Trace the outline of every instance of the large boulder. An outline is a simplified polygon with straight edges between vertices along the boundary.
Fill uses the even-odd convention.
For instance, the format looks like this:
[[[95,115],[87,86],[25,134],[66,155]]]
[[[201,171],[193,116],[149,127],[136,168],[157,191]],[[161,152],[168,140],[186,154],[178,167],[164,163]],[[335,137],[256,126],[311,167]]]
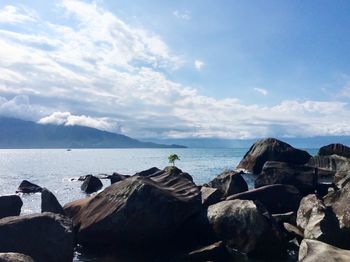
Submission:
[[[339,143],[335,143],[337,144],[330,144],[326,146],[321,147],[319,150],[318,155],[321,156],[325,156],[336,155],[341,156],[346,158],[350,158],[350,147],[347,146]]]
[[[255,174],[260,174],[263,166],[267,161],[275,161],[286,162],[294,164],[304,164],[308,162],[311,156],[310,154],[305,151],[297,149],[286,143],[281,141],[274,138],[268,138],[257,141],[248,151],[240,162],[237,168],[246,170]]]
[[[129,176],[120,174],[116,172],[115,172],[111,175],[106,177],[109,179],[110,179],[112,185],[113,184],[119,182],[129,177],[131,176]]]
[[[42,187],[39,186],[26,180],[23,180],[20,184],[16,192],[17,193],[35,193],[40,192],[42,191]]]
[[[350,261],[350,250],[346,250],[338,248],[320,241],[314,240],[304,239],[301,243],[299,251],[299,261],[306,262],[346,262]]]
[[[320,199],[314,194],[310,194],[302,199],[297,215],[297,225],[303,232],[304,238],[309,239],[313,239],[322,241],[331,244],[337,245],[342,244],[342,236],[337,219],[331,209],[326,207],[321,199]]]
[[[7,196],[1,196],[0,199],[0,219],[9,216],[16,216],[20,215],[21,211],[21,206],[22,208],[23,203],[21,199],[18,195],[9,195]]]
[[[70,219],[51,213],[42,213],[44,214],[24,215],[26,216],[10,217],[0,219],[0,252],[11,252],[22,253],[31,257],[37,262],[45,262],[49,261],[54,262],[59,262],[72,261],[73,257],[74,239],[72,228],[72,222]]]
[[[319,169],[320,177],[323,173],[323,177],[331,177],[338,171],[346,171],[350,170],[350,159],[342,156],[335,155],[325,156],[321,156],[317,155],[310,158],[307,164],[309,166]]]
[[[318,179],[317,178],[317,169],[308,166],[302,165],[297,165],[289,163],[273,161],[269,161],[264,164],[261,174],[256,178],[255,183],[255,187],[257,188],[268,185],[275,184],[285,184],[292,185],[299,189],[302,193],[306,194],[314,192],[316,188]]]
[[[84,245],[97,246],[105,246],[109,245],[118,246],[132,246],[145,247],[156,243],[165,244],[167,239],[173,240],[181,227],[190,217],[201,210],[201,200],[200,189],[190,180],[184,175],[168,172],[155,170],[156,175],[149,172],[144,172],[145,176],[136,175],[114,184],[108,187],[98,194],[88,198],[69,203],[64,207],[67,214],[73,218],[74,224],[77,231],[77,236],[78,242]]]
[[[88,194],[91,193],[95,192],[99,190],[103,187],[103,185],[100,179],[92,175],[87,175],[82,185],[81,186],[81,190]]]
[[[202,205],[206,207],[207,207],[220,201],[221,201],[222,197],[222,193],[218,189],[205,186],[202,186],[201,189],[201,193]]]
[[[18,253],[14,253],[8,252],[10,253],[0,253],[0,262],[34,262],[34,260],[30,257],[26,255]]]
[[[260,257],[274,257],[282,255],[285,247],[284,244],[283,237],[277,225],[271,217],[266,209],[258,202],[247,200],[225,200],[214,205],[208,206],[207,215],[208,222],[217,238],[223,240],[228,246],[241,252],[246,253],[251,256]]]
[[[47,212],[49,212],[57,214],[65,215],[64,209],[58,201],[54,194],[52,192],[45,188],[43,188],[41,195],[41,211],[42,213]]]
[[[299,206],[299,204],[302,198],[302,195],[299,190],[295,187],[291,185],[285,185],[278,184],[274,185],[270,185],[261,187],[257,189],[251,190],[241,193],[233,195],[227,198],[227,200],[240,199],[245,200],[249,200],[260,201],[270,213],[275,214],[279,214],[294,211],[296,212]]]
[[[232,171],[228,171],[222,173],[212,180],[212,181],[208,183],[210,187],[217,188],[222,193],[224,197],[227,197],[231,195],[243,192],[248,190],[248,186],[243,177],[241,172]]]

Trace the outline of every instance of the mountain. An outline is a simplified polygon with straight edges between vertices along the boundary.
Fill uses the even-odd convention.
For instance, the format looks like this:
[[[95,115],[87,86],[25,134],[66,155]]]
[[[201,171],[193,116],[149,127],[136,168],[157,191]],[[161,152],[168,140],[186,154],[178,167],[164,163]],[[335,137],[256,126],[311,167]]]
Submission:
[[[103,131],[93,128],[81,126],[47,125],[38,124],[34,122],[21,120],[12,118],[0,117],[0,148],[183,148],[183,146],[175,145],[158,144],[153,142],[143,142],[124,135]]]

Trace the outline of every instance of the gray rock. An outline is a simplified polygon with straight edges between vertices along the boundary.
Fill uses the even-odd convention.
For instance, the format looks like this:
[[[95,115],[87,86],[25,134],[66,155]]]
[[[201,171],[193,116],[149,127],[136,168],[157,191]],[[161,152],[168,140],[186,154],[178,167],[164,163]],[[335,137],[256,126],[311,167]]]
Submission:
[[[248,186],[243,177],[241,172],[231,171],[227,171],[219,175],[210,182],[208,183],[210,187],[217,188],[222,193],[224,197],[227,197],[231,195],[243,192],[248,190]]]
[[[218,189],[205,186],[202,186],[201,189],[201,193],[202,205],[206,207],[207,207],[218,202],[222,199],[222,194]]]
[[[64,209],[58,201],[54,194],[52,192],[45,188],[43,188],[41,195],[41,211],[42,213],[47,212],[49,212],[57,214],[65,215]]]
[[[10,195],[6,196],[1,196],[0,199],[0,219],[5,217],[12,216],[16,216],[20,215],[21,211],[21,206],[22,208],[23,203],[21,199],[18,195]]]
[[[0,262],[34,262],[34,260],[30,257],[26,255],[18,253],[13,253],[9,252],[11,253],[0,253]]]
[[[41,213],[43,214],[25,215],[26,216],[10,217],[0,219],[0,252],[9,252],[22,253],[31,257],[37,262],[65,262],[72,261],[73,257],[74,239],[72,228],[72,222],[70,219],[51,213]]]
[[[213,261],[215,262],[230,261],[230,253],[228,249],[222,241],[220,241],[215,243],[208,246],[203,247],[189,253],[186,260],[196,262],[200,262]]]
[[[350,159],[345,157],[336,155],[324,156],[317,156],[319,155],[311,157],[307,164],[309,166],[314,167],[319,169],[319,173],[323,173],[325,177],[332,177],[338,171],[346,171],[350,170]]]

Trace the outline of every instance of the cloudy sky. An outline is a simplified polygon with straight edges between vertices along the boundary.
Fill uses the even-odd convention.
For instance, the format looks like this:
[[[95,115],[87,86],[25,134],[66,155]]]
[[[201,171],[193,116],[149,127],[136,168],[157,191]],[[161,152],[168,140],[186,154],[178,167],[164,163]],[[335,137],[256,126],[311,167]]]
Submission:
[[[140,138],[218,137],[227,138],[253,138],[267,136],[287,137],[325,135],[350,135],[350,28],[350,1],[299,1],[191,0],[166,1],[126,0],[82,1],[68,0],[47,0],[16,1],[0,0],[0,115],[36,121],[43,124],[84,125],[121,133]]]

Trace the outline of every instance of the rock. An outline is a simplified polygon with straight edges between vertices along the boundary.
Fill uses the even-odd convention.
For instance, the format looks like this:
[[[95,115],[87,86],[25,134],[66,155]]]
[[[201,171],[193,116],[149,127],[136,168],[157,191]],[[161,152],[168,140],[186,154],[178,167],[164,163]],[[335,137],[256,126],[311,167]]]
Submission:
[[[341,244],[341,240],[342,238],[338,222],[336,218],[331,209],[326,207],[321,199],[320,199],[314,194],[310,194],[301,200],[297,215],[297,225],[303,232],[304,238],[309,239],[314,239],[322,241],[327,243],[334,244]]]
[[[10,195],[6,196],[1,196],[0,199],[0,219],[5,217],[12,216],[16,216],[20,215],[21,211],[21,206],[22,208],[23,203],[21,199],[18,195]]]
[[[326,156],[318,156],[318,155],[310,158],[307,164],[309,166],[317,168],[320,170],[319,173],[324,173],[324,175],[322,176],[327,176],[332,177],[335,173],[337,171],[346,171],[350,170],[350,159],[340,156],[336,155]],[[329,171],[326,174],[325,172]]]
[[[283,223],[283,225],[286,231],[287,231],[292,234],[293,234],[293,237],[296,237],[300,239],[304,238],[304,235],[302,231],[297,227],[292,224],[288,223],[284,222],[286,223]]]
[[[205,186],[202,186],[201,189],[201,193],[202,205],[206,207],[207,207],[218,202],[222,199],[222,194],[218,189]]]
[[[68,204],[64,207],[67,214],[73,218],[74,224],[77,231],[77,238],[79,243],[89,246],[105,246],[109,245],[118,246],[128,246],[145,247],[156,243],[165,244],[167,240],[173,241],[180,228],[189,218],[201,210],[201,201],[200,190],[195,184],[185,177],[180,174],[176,175],[166,172],[159,172],[156,175],[149,172],[143,172],[144,176],[136,175],[114,184],[108,187],[96,195],[88,198],[72,202]]]
[[[231,248],[236,249],[241,252],[246,253],[251,256],[260,257],[274,257],[282,255],[285,248],[282,234],[277,225],[263,206],[257,202],[246,200],[226,200],[210,206],[208,207],[207,214],[208,222],[218,239],[222,240]]]
[[[276,139],[272,138],[268,138],[257,141],[249,150],[245,155],[237,167],[239,169],[244,169],[255,174],[260,174],[263,166],[267,161],[273,161],[286,162],[294,164],[304,164],[308,162],[311,156],[310,154],[305,151],[297,149],[286,143]]]
[[[271,215],[277,223],[283,224],[284,223],[296,224],[296,212],[291,211],[289,212],[288,212],[280,214],[271,214]]]
[[[299,251],[299,261],[306,262],[346,262],[350,261],[350,250],[344,250],[322,242],[314,240],[304,239],[301,243]]]
[[[230,171],[226,171],[219,175],[210,182],[208,183],[210,187],[216,188],[221,191],[221,192],[225,198],[231,195],[243,192],[248,190],[248,186],[241,174],[243,174],[240,172]]]
[[[37,262],[59,262],[72,261],[73,257],[74,239],[72,231],[72,223],[70,219],[51,213],[41,213],[43,214],[25,215],[26,216],[10,217],[0,219],[0,252],[11,252],[22,253],[31,257]]]
[[[81,186],[81,190],[89,194],[97,191],[101,189],[103,185],[100,179],[92,175],[87,175],[85,180]]]
[[[339,143],[335,143],[337,144],[330,144],[326,146],[321,147],[319,150],[318,155],[321,156],[325,156],[336,155],[341,156],[346,158],[350,158],[350,147],[344,145]]]
[[[145,176],[145,177],[157,174],[157,173],[163,171],[161,170],[156,167],[153,167],[151,168],[137,173],[133,176]]]
[[[124,175],[114,172],[116,173],[114,173],[111,175],[107,177],[110,179],[112,185],[113,184],[119,182],[129,177],[131,176],[128,176]]]
[[[47,189],[45,188],[43,188],[41,195],[41,211],[42,213],[47,212],[49,212],[57,214],[65,215],[64,209],[63,208],[54,195],[54,194]]]
[[[17,193],[35,193],[43,191],[41,187],[26,180],[23,180],[19,186],[16,192]]]
[[[34,260],[30,257],[26,255],[18,253],[13,253],[9,252],[11,253],[0,253],[0,262],[34,262]]]
[[[333,182],[337,188],[343,188],[350,180],[350,170],[348,171],[339,171],[335,174],[333,178]]]
[[[275,184],[285,184],[292,185],[299,189],[303,194],[313,193],[315,191],[318,179],[317,178],[317,169],[307,166],[299,165],[283,162],[269,161],[264,164],[261,174],[256,178],[255,183],[255,187],[257,188],[268,185]]]
[[[211,261],[216,262],[229,261],[230,257],[230,253],[229,253],[228,249],[222,241],[220,241],[210,245],[196,250],[189,253],[186,260],[188,261],[199,262],[204,261],[202,262]]]
[[[251,190],[241,193],[233,195],[227,198],[227,200],[240,199],[245,200],[249,200],[260,201],[270,213],[275,214],[284,213],[292,211],[297,211],[300,202],[302,198],[300,191],[292,185],[283,185],[277,184],[275,185],[270,185]]]

